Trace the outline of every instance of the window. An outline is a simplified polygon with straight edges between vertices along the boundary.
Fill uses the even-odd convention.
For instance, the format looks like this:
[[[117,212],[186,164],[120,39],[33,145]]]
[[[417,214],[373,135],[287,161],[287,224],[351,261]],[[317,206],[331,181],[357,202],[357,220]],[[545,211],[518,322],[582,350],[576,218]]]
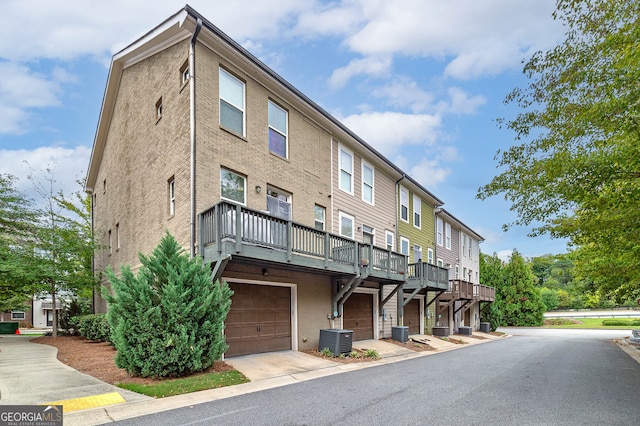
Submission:
[[[404,255],[409,256],[409,251],[410,243],[409,239],[408,239],[404,237],[400,237],[400,253]]]
[[[246,183],[246,179],[242,176],[225,169],[221,169],[220,181],[221,187],[221,198],[245,205]]]
[[[442,219],[438,218],[437,219],[437,244],[440,246],[444,245],[443,244],[443,223]]]
[[[443,260],[439,258],[437,260],[437,266],[442,267],[444,266]]]
[[[109,252],[111,255],[112,251],[112,233],[111,229],[109,230],[108,231],[108,244]]]
[[[288,112],[269,100],[268,102],[269,140],[269,151],[286,159],[288,154]]]
[[[220,125],[225,128],[239,135],[244,137],[245,89],[245,84],[241,81],[233,76],[222,68],[219,68],[219,85],[220,107]]]
[[[463,273],[462,280],[466,280],[467,274],[467,269],[465,266],[463,269]]]
[[[451,226],[449,223],[445,223],[445,247],[450,250],[451,248]]]
[[[413,210],[414,226],[417,228],[421,228],[421,200],[419,197],[414,194],[413,197]]]
[[[407,222],[409,221],[408,217],[409,205],[409,195],[408,191],[404,188],[400,187],[400,217],[402,221]]]
[[[169,209],[169,213],[171,216],[175,215],[175,178],[172,176],[168,181],[168,193]]]
[[[106,177],[103,181],[103,194],[106,194]]]
[[[354,234],[354,217],[339,211],[340,231],[340,235],[345,236],[343,237],[353,238]]]
[[[120,247],[120,240],[119,223],[117,223],[115,227],[116,241],[116,251],[119,251]]]
[[[455,279],[459,279],[460,278],[459,276],[460,272],[459,269],[459,265],[455,265]]]
[[[162,97],[160,97],[160,98],[156,103],[156,108],[155,106],[156,112],[156,120],[158,121],[161,119],[162,115],[163,104],[162,103]]]
[[[370,204],[374,204],[374,168],[367,163],[363,161],[362,166],[362,200]]]
[[[363,224],[362,229],[362,236],[363,240],[362,240],[364,244],[374,245],[374,228],[371,227]]]
[[[389,250],[393,251],[395,246],[394,239],[394,233],[390,231],[385,231],[386,249]]]
[[[323,231],[325,230],[325,222],[326,210],[325,208],[321,206],[316,204],[314,207],[315,227],[315,229]]]
[[[349,151],[342,147],[340,147],[339,152],[339,166],[340,170],[339,181],[339,188],[344,191],[352,195],[353,195],[353,154]]]
[[[291,220],[292,216],[291,194],[285,193],[284,191],[271,187],[267,187],[267,209],[271,215],[287,220]]]
[[[422,262],[422,247],[418,245],[414,245],[413,251],[414,261],[416,263]]]
[[[180,77],[181,85],[185,85],[189,80],[190,76],[189,70],[189,66],[188,61],[185,61],[185,62],[180,69]]]
[[[428,253],[427,262],[430,264],[434,264],[434,252],[433,248],[428,248]]]
[[[26,317],[25,312],[21,311],[12,311],[11,314],[11,320],[24,320]]]
[[[472,256],[472,250],[473,246],[472,245],[473,243],[471,238],[469,236],[468,239],[468,243],[467,248],[468,252],[468,256],[471,260]]]
[[[462,252],[463,256],[467,257],[467,236],[464,234],[462,234],[462,245],[463,243]]]

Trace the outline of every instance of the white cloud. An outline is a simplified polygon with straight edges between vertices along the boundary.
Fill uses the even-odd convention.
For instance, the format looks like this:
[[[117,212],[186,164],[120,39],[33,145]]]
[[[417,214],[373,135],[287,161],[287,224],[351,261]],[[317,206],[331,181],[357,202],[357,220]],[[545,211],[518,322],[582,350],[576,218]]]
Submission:
[[[58,94],[60,87],[58,83],[41,74],[32,72],[25,66],[19,64],[4,62],[0,62],[0,134],[21,134],[27,130],[29,116],[28,109],[55,106],[59,104]]]
[[[457,87],[451,87],[447,90],[448,100],[443,102],[438,105],[438,109],[441,113],[460,114],[474,114],[480,106],[484,105],[487,101],[485,97],[480,95],[471,96],[461,89]]]
[[[51,146],[38,148],[33,150],[0,150],[0,174],[10,174],[18,178],[18,188],[28,194],[32,198],[37,200],[39,197],[29,179],[30,174],[43,182],[50,177],[46,171],[51,169],[55,185],[54,193],[61,189],[65,196],[82,189],[75,181],[85,178],[85,171],[88,164],[91,151],[90,147],[80,145],[73,148],[55,147]]]
[[[415,81],[407,77],[396,77],[389,85],[377,88],[372,91],[373,95],[380,98],[384,98],[388,104],[394,107],[405,108],[409,108],[412,112],[416,113],[428,111],[433,109],[434,95],[423,90],[419,87]]]
[[[443,166],[441,162],[435,159],[430,159],[425,157],[420,160],[419,163],[414,165],[409,171],[409,175],[424,186],[432,189],[441,183],[445,181],[446,177],[451,174],[451,169]]]
[[[364,75],[381,76],[388,74],[391,68],[391,59],[388,57],[367,57],[365,58],[355,59],[349,62],[349,64],[343,67],[336,69],[329,78],[329,85],[335,89],[344,87],[353,76],[364,74]]]
[[[361,114],[351,115],[340,120],[368,143],[387,157],[394,155],[405,145],[432,145],[437,139],[441,122],[440,117],[436,115],[420,114],[406,114],[394,112],[366,112]]]

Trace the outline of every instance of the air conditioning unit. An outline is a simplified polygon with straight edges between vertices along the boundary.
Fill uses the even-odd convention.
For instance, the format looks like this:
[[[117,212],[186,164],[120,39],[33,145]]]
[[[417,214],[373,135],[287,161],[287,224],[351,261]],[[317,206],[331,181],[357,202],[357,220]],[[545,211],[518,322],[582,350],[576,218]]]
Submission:
[[[320,336],[318,351],[322,351],[327,347],[334,355],[347,354],[352,351],[353,331],[352,330],[336,329],[320,329]]]

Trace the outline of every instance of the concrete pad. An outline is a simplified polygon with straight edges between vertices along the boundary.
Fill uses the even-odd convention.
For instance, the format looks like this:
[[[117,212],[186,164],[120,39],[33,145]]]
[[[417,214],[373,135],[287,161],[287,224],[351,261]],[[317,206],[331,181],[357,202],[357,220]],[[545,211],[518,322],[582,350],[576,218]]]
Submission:
[[[310,371],[322,370],[328,368],[335,367],[335,362],[301,352],[293,351],[282,351],[267,353],[242,356],[225,359],[225,362],[244,374],[250,381],[255,381],[282,376],[293,375]]]

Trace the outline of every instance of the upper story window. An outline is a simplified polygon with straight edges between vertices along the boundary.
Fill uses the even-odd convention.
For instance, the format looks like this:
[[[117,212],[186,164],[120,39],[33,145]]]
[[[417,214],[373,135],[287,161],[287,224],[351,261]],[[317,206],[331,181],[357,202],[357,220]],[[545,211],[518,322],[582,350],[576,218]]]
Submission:
[[[434,264],[434,252],[433,248],[428,248],[427,258],[427,262],[430,264]]]
[[[354,217],[343,212],[339,212],[340,230],[340,235],[346,237],[354,239]]]
[[[374,168],[369,164],[363,161],[362,164],[362,200],[370,204],[374,204]]]
[[[472,247],[473,242],[471,238],[472,237],[468,237],[468,242],[467,246],[468,256],[471,260],[472,256],[472,251],[473,245]]]
[[[385,231],[386,249],[389,250],[393,251],[395,246],[394,239],[395,237],[393,232],[389,231]]]
[[[220,67],[219,72],[219,85],[220,107],[220,125],[225,128],[243,137],[245,136],[245,84]]]
[[[353,163],[353,153],[343,147],[339,147],[339,166],[340,170],[339,181],[339,187],[341,190],[353,195],[353,172],[354,168]]]
[[[417,228],[421,228],[421,200],[418,196],[414,194],[413,197],[413,212],[414,226]]]
[[[169,209],[169,213],[171,216],[175,215],[175,178],[172,176],[168,181],[168,195]]]
[[[409,208],[409,191],[402,187],[400,189],[400,219],[403,221],[408,222],[409,220],[408,216]]]
[[[404,237],[400,237],[400,253],[404,255],[409,256],[409,251],[410,243],[409,239],[408,239]]]
[[[245,177],[225,169],[221,169],[220,176],[220,190],[221,198],[241,204],[246,204],[246,181]]]
[[[445,247],[450,250],[451,248],[451,226],[449,223],[445,223]]]
[[[180,77],[181,85],[185,85],[189,80],[190,76],[189,69],[189,65],[188,61],[185,61],[183,65],[181,66],[180,71]]]
[[[436,229],[437,227],[437,244],[441,246],[443,245],[443,222],[441,218],[437,218],[436,223],[437,221]]]
[[[120,226],[118,222],[115,226],[116,242],[116,251],[119,251],[120,249]]]
[[[288,112],[270,100],[268,102],[269,140],[269,150],[273,153],[278,155],[284,158],[288,158]]]
[[[462,234],[462,252],[463,256],[467,257],[467,238],[466,234]]]
[[[158,101],[157,100],[155,108],[156,112],[156,121],[158,121],[162,118],[163,110],[163,106],[162,97],[160,97]]]
[[[271,215],[287,220],[292,220],[292,213],[291,194],[286,193],[283,191],[272,187],[268,187],[267,192],[267,209]]]
[[[459,279],[460,278],[460,274],[459,265],[455,265],[455,279]]]
[[[316,204],[314,207],[315,227],[315,229],[323,231],[325,230],[326,211],[325,207]]]

